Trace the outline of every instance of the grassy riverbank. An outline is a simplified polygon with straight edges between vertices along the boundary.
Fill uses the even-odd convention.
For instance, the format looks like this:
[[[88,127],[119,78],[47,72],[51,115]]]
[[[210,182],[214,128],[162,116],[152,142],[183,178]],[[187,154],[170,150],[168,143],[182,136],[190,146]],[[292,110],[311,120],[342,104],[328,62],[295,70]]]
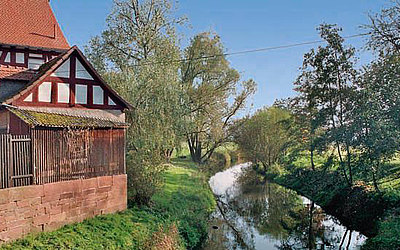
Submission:
[[[321,169],[314,171],[301,168],[295,168],[288,170],[275,166],[265,173],[267,178],[281,185],[288,187],[313,200],[327,211],[340,219],[348,227],[360,231],[369,237],[362,249],[400,249],[400,192],[399,188],[393,185],[389,185],[388,182],[383,182],[381,193],[377,192],[369,183],[358,181],[350,188],[346,183],[342,176],[336,171],[325,170]],[[384,178],[397,183],[398,179],[395,179],[399,172],[393,171]]]
[[[174,160],[164,175],[165,184],[162,190],[154,196],[150,207],[133,207],[124,212],[116,214],[96,217],[77,224],[65,226],[57,231],[32,235],[8,245],[2,247],[1,249],[191,249],[202,243],[207,236],[207,222],[209,214],[214,210],[215,202],[213,195],[208,185],[206,176],[198,171],[197,166],[188,160]]]

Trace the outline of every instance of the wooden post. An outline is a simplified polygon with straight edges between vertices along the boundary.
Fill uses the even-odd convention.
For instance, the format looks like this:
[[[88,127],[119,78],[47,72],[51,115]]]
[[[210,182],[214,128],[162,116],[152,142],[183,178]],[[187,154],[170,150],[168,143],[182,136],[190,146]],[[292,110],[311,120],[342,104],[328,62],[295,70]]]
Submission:
[[[30,159],[32,170],[32,184],[35,185],[36,185],[36,169],[34,157],[35,148],[34,135],[34,129],[31,129],[30,133],[31,141]]]
[[[13,180],[12,178],[14,174],[14,169],[13,164],[14,166],[13,159],[13,153],[12,136],[10,135],[7,136],[8,152],[8,159],[9,157],[8,164],[9,162],[8,166],[9,170],[8,171],[8,180],[9,188],[13,187]]]

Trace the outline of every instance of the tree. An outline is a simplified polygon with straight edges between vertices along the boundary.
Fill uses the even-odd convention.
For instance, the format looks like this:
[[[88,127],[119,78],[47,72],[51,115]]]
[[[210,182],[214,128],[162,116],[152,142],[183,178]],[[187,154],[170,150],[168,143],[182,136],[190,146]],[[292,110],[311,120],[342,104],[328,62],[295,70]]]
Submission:
[[[122,95],[132,104],[133,108],[126,113],[130,127],[127,133],[127,145],[129,153],[127,170],[128,174],[131,198],[140,203],[147,203],[162,181],[161,174],[164,168],[165,152],[179,144],[182,132],[180,128],[183,114],[187,113],[182,102],[185,97],[185,93],[179,81],[179,67],[180,51],[175,32],[175,27],[181,24],[183,19],[174,19],[171,2],[164,0],[125,0],[115,2],[114,8],[107,20],[107,28],[101,35],[92,39],[86,51],[89,58],[100,71],[105,79]]]
[[[315,166],[314,159],[315,151],[318,145],[321,132],[317,136],[318,130],[321,131],[321,117],[318,111],[318,96],[321,90],[320,86],[316,82],[313,72],[308,70],[308,61],[311,54],[306,54],[304,57],[302,72],[295,83],[295,89],[299,95],[291,99],[288,105],[293,115],[294,119],[293,126],[296,126],[295,131],[302,140],[297,144],[304,146],[306,150],[310,152],[310,164],[312,169],[315,170]]]
[[[255,163],[261,163],[265,171],[274,164],[276,164],[285,153],[285,151],[290,143],[290,137],[288,132],[284,123],[290,118],[290,114],[288,111],[275,107],[271,107],[257,111],[252,117],[245,118],[235,137],[241,151],[245,154],[247,158]]]
[[[381,52],[384,54],[396,53],[400,53],[400,2],[397,0],[392,0],[392,6],[382,9],[380,13],[372,14],[369,15],[370,20],[370,24],[362,26],[371,34],[367,43],[367,47],[372,50]]]
[[[342,30],[335,25],[323,24],[318,28],[321,38],[328,43],[324,46],[319,46],[317,50],[312,49],[309,53],[305,54],[303,63],[302,72],[296,83],[296,89],[301,95],[297,98],[301,112],[304,113],[310,130],[309,134],[310,138],[310,148],[311,153],[315,147],[315,140],[316,130],[323,130],[323,136],[317,142],[327,147],[331,144],[335,146],[341,167],[349,185],[353,183],[353,178],[351,162],[352,161],[350,148],[352,136],[348,126],[351,123],[352,95],[354,88],[352,82],[355,76],[356,72],[354,68],[355,61],[354,57],[355,51],[353,47],[347,47],[343,44],[344,40],[338,33]]]
[[[353,125],[355,133],[355,143],[354,147],[360,152],[359,159],[360,164],[366,166],[367,172],[372,174],[372,178],[375,189],[379,192],[379,187],[377,181],[377,174],[381,166],[392,158],[400,149],[400,120],[398,115],[400,111],[400,82],[399,78],[400,70],[400,60],[398,56],[389,56],[381,58],[365,68],[365,72],[361,76],[357,83],[359,90],[357,96],[354,110],[352,114],[355,119]]]
[[[207,161],[211,156],[216,148],[226,142],[232,133],[230,129],[233,119],[238,112],[245,107],[246,101],[255,91],[255,82],[252,80],[246,81],[239,84],[240,76],[238,72],[230,66],[223,53],[224,49],[219,36],[208,33],[202,33],[197,35],[192,39],[190,44],[184,51],[184,58],[181,69],[182,84],[188,95],[188,101],[186,104],[189,109],[189,113],[186,117],[187,121],[185,134],[193,161],[200,163]],[[242,90],[237,94],[238,89]],[[231,104],[229,100],[233,100]]]
[[[113,9],[107,20],[107,27],[102,33],[100,37],[94,37],[89,43],[88,57],[99,70],[107,68],[121,70],[135,66],[140,63],[144,64],[155,63],[168,64],[168,60],[175,59],[165,47],[177,46],[176,31],[176,27],[185,23],[187,19],[184,17],[176,18],[174,9],[170,0],[115,0]],[[155,57],[155,54],[161,55],[160,48],[166,54],[164,58]],[[170,52],[174,53],[175,49]]]

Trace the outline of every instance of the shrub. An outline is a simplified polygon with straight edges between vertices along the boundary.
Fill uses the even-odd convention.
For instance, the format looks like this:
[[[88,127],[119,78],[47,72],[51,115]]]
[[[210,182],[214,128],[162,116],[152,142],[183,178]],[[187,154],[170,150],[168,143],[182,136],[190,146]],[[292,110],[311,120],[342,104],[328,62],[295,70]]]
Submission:
[[[400,216],[392,216],[379,224],[379,232],[377,236],[372,238],[368,239],[366,244],[364,245],[362,249],[373,250],[399,249],[400,249]]]
[[[210,159],[210,160],[209,164],[215,166],[224,166],[225,168],[230,166],[231,164],[231,158],[230,154],[226,151],[215,151]]]
[[[266,175],[267,179],[272,179],[272,180],[279,176],[281,176],[284,172],[284,168],[279,164],[277,163],[267,168]]]
[[[400,209],[400,191],[399,189],[389,188],[385,190],[383,194],[383,198],[388,207],[399,207]],[[379,195],[378,193],[377,195]]]
[[[151,198],[155,193],[161,189],[163,182],[163,174],[168,166],[162,164],[161,165],[162,161],[154,161],[153,155],[150,152],[148,155],[141,153],[129,152],[127,159],[127,165],[128,187],[128,202],[130,207],[134,204],[142,205],[150,202]]]
[[[174,250],[185,249],[183,244],[180,238],[178,230],[175,224],[172,224],[172,225],[166,228],[162,225],[159,230],[154,233],[149,241],[147,241],[147,246],[146,244],[145,249],[160,250],[158,249],[169,250]]]

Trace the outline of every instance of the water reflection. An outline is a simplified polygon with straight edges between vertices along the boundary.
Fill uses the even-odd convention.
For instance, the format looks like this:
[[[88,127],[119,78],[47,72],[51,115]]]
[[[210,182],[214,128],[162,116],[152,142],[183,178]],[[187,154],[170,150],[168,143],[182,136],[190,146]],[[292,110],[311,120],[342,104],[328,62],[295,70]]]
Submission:
[[[248,164],[236,166],[226,171],[219,173],[210,179],[210,184],[218,200],[218,208],[213,215],[212,225],[216,226],[220,229],[211,229],[209,240],[204,249],[357,249],[365,241],[365,237],[356,232],[349,231],[334,218],[326,213],[312,201],[298,195],[294,192],[281,186],[262,180],[252,172]]]

